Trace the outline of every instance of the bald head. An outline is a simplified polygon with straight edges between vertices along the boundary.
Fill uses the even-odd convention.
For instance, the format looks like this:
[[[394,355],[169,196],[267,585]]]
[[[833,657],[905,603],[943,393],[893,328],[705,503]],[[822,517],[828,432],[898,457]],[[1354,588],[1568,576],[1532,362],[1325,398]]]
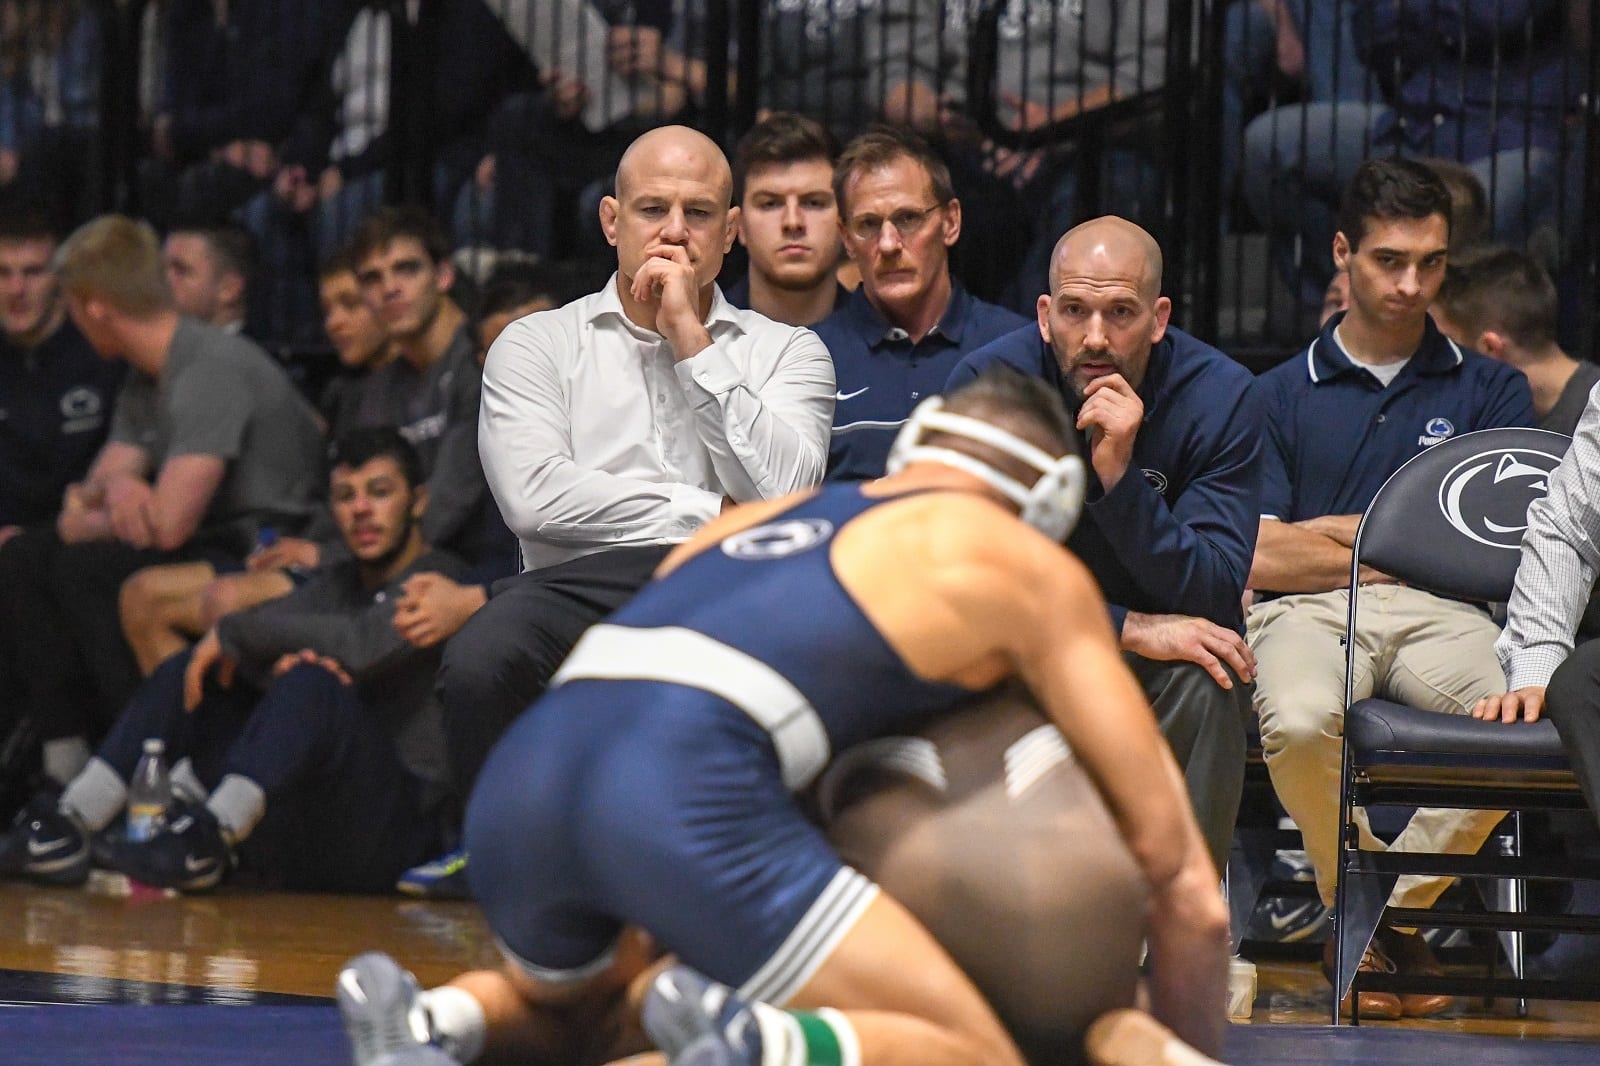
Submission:
[[[1110,214],[1084,222],[1068,231],[1056,244],[1050,263],[1049,280],[1051,292],[1055,292],[1064,276],[1097,277],[1127,277],[1137,279],[1140,296],[1151,303],[1160,295],[1163,269],[1163,258],[1159,245],[1146,230],[1125,219]]]
[[[731,204],[732,176],[728,161],[719,146],[703,133],[685,126],[671,125],[650,130],[638,137],[623,154],[616,173],[617,198],[626,199],[631,186],[641,178],[654,175],[668,175],[699,180],[720,190],[724,209]]]

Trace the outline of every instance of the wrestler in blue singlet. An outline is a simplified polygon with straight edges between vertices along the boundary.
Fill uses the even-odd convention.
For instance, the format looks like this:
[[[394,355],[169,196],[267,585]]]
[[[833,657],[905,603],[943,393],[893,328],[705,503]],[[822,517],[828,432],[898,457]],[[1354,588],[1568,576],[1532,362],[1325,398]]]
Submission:
[[[876,886],[845,866],[792,799],[838,751],[874,737],[914,730],[934,715],[976,697],[966,689],[914,676],[839,583],[830,561],[832,541],[850,521],[898,497],[866,497],[857,485],[840,484],[703,550],[585,635],[557,675],[553,689],[513,724],[484,767],[469,808],[465,831],[474,891],[503,947],[535,977],[548,981],[580,981],[606,966],[622,925],[641,925],[686,963],[754,999],[782,1003],[810,976],[873,898]]]

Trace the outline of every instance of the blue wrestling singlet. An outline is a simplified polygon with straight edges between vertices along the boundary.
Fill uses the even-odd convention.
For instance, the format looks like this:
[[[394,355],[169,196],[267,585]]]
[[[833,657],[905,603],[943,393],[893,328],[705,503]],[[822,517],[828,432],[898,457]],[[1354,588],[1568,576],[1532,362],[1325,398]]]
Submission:
[[[781,1004],[806,982],[874,897],[875,887],[841,863],[818,830],[803,818],[791,794],[818,775],[834,752],[877,736],[912,731],[934,714],[977,697],[976,692],[915,677],[842,587],[831,566],[830,550],[837,533],[859,515],[897,499],[864,496],[856,484],[833,486],[697,554],[584,636],[557,674],[550,691],[508,730],[482,771],[469,808],[466,831],[474,891],[507,955],[537,979],[558,982],[581,980],[606,968],[620,926],[637,924],[695,968],[753,998]]]

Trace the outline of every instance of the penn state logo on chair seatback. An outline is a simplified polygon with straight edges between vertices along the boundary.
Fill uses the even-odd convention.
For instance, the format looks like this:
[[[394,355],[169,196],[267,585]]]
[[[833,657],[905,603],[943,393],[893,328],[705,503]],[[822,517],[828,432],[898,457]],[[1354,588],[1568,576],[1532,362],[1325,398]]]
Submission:
[[[833,523],[821,518],[804,518],[783,520],[746,529],[727,538],[721,543],[721,550],[729,557],[742,560],[767,560],[785,557],[805,551],[828,539],[834,530]]]
[[[1461,534],[1482,544],[1519,551],[1523,534],[1527,527],[1527,510],[1532,501],[1548,493],[1550,473],[1560,464],[1560,456],[1540,450],[1526,448],[1508,449],[1498,447],[1459,462],[1440,482],[1439,505],[1446,520]]]

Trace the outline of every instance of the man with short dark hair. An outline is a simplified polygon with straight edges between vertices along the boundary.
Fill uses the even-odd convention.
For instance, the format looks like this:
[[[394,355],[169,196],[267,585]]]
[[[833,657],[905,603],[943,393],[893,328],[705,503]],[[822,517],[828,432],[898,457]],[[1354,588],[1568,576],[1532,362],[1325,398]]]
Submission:
[[[123,363],[100,359],[68,317],[54,269],[55,235],[41,218],[10,214],[0,218],[0,328],[5,338],[0,353],[0,519],[0,545],[28,525],[53,520],[67,486],[84,475],[108,433],[113,404],[125,370]]]
[[[820,123],[793,112],[778,112],[757,123],[740,141],[732,161],[736,199],[740,206],[738,238],[750,257],[748,275],[725,292],[726,297],[735,307],[746,307],[790,325],[812,325],[827,317],[848,295],[835,279],[841,248],[832,180],[834,148],[831,137]]]
[[[921,399],[940,393],[956,364],[969,352],[1028,323],[1019,314],[972,297],[949,271],[949,252],[961,235],[962,215],[947,165],[920,136],[908,130],[879,126],[851,140],[835,165],[833,184],[844,248],[861,273],[861,286],[815,328],[833,356],[837,393],[828,464],[828,479],[849,480],[880,476],[895,433]]]
[[[1260,529],[1250,581],[1253,589],[1272,596],[1249,611],[1246,631],[1258,663],[1255,699],[1267,765],[1284,808],[1300,828],[1323,903],[1332,906],[1336,881],[1345,660],[1343,640],[1351,592],[1363,598],[1353,685],[1355,699],[1376,694],[1444,713],[1465,714],[1484,696],[1504,691],[1505,682],[1492,652],[1498,629],[1484,610],[1363,572],[1359,590],[1349,590],[1354,538],[1360,518],[1383,482],[1409,458],[1454,435],[1492,427],[1530,425],[1533,414],[1528,382],[1510,367],[1461,348],[1438,331],[1427,312],[1444,278],[1450,234],[1450,195],[1434,173],[1407,160],[1371,160],[1361,166],[1346,188],[1333,247],[1334,263],[1349,274],[1350,309],[1334,317],[1305,351],[1258,378],[1268,442]],[[1501,813],[1421,809],[1390,847],[1471,854],[1501,819]],[[1419,934],[1382,927],[1361,966],[1431,974],[1438,966]],[[1360,1014],[1370,1017],[1426,1016],[1449,1007],[1449,996],[1363,992]],[[1408,876],[1399,880],[1391,899],[1396,906],[1430,907],[1449,882]],[[1356,818],[1363,850],[1384,850],[1359,811]]]
[[[329,490],[332,512],[349,555],[286,598],[225,617],[189,652],[166,661],[123,710],[96,755],[57,798],[42,793],[0,842],[0,874],[60,884],[82,884],[89,871],[89,835],[106,829],[123,808],[145,738],[164,739],[177,794],[164,824],[149,840],[109,840],[111,865],[142,883],[197,892],[213,887],[229,873],[236,854],[258,874],[288,888],[381,892],[401,870],[440,846],[444,762],[432,682],[439,654],[407,643],[392,624],[402,587],[419,573],[464,574],[463,563],[426,545],[419,523],[428,503],[417,452],[393,429],[363,429],[342,437],[332,450]]]
[[[240,227],[229,225],[177,225],[169,231],[163,244],[163,258],[168,283],[173,295],[174,304],[180,313],[230,333],[243,333],[248,313],[250,285],[255,273],[255,245],[252,236]]]
[[[1452,257],[1432,312],[1439,329],[1453,340],[1517,368],[1528,378],[1539,427],[1572,436],[1588,402],[1590,393],[1600,379],[1600,366],[1568,356],[1557,341],[1558,297],[1554,284],[1538,261],[1525,252],[1512,248],[1483,246]]]
[[[951,377],[951,387],[970,381],[990,365],[1009,365],[1046,381],[1060,394],[1087,440],[1092,480],[1084,516],[1067,545],[1089,568],[1107,596],[1123,655],[1149,698],[1181,769],[1212,859],[1220,868],[1227,859],[1243,783],[1253,656],[1244,640],[1242,602],[1258,525],[1262,430],[1249,372],[1221,352],[1169,326],[1170,300],[1161,294],[1162,250],[1151,235],[1131,221],[1106,215],[1074,227],[1059,239],[1051,259],[1048,292],[1036,298],[1037,322],[985,346],[962,361]]]

